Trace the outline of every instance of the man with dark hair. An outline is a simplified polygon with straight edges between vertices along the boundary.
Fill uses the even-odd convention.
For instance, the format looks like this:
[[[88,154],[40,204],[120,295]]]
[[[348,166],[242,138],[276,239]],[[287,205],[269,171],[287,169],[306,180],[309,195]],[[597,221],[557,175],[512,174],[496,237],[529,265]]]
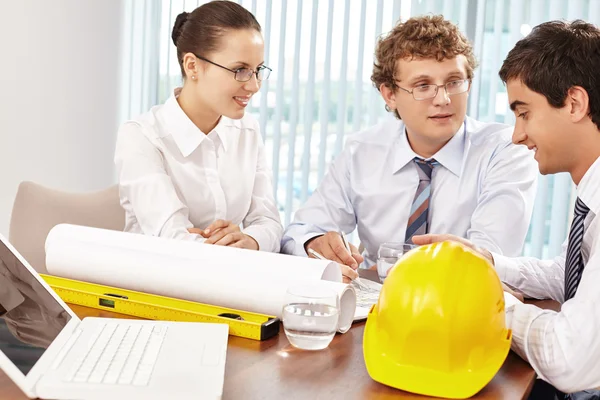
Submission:
[[[563,303],[560,312],[541,309],[535,306],[518,303],[507,307],[506,312],[507,323],[513,332],[512,348],[532,365],[539,377],[561,391],[568,393],[600,387],[600,221],[600,169],[600,28],[579,20],[571,23],[555,21],[544,23],[536,27],[510,51],[500,71],[500,77],[506,83],[510,106],[517,118],[513,139],[514,143],[523,145],[534,151],[541,174],[569,172],[577,188],[574,216],[566,247],[561,255],[552,260],[540,260],[532,258],[510,258],[488,251],[462,238],[448,235],[427,235],[413,238],[415,243],[422,244],[448,239],[462,242],[477,250],[494,265],[501,280],[526,296],[539,299],[550,298]],[[598,394],[580,392],[567,398],[597,398]]]

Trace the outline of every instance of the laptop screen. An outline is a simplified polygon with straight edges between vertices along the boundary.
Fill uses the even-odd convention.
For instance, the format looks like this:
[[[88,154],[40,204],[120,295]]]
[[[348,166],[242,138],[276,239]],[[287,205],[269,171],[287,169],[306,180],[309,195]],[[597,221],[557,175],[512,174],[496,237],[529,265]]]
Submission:
[[[19,260],[0,238],[0,349],[15,365],[23,374],[27,374],[69,321],[71,317],[39,281]]]

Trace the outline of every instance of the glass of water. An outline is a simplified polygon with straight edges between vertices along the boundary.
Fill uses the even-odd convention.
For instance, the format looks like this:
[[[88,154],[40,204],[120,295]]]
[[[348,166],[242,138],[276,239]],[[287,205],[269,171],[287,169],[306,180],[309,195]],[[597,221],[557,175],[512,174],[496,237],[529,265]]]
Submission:
[[[296,348],[308,350],[318,350],[326,348],[333,339],[338,325],[339,313],[339,301],[337,293],[333,290],[307,284],[305,285],[296,285],[288,288],[282,314],[282,320],[285,333],[290,343]]]
[[[382,244],[381,244],[378,250],[377,261],[377,269],[380,281],[383,283],[388,274],[389,271],[405,253],[417,247],[417,245],[397,242],[387,242]]]

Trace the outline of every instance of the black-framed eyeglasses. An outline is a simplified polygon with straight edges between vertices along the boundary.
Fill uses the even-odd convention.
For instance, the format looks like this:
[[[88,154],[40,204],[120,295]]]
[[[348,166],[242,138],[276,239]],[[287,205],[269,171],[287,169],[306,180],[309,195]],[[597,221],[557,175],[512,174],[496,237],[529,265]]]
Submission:
[[[437,97],[439,87],[444,87],[448,96],[464,93],[470,89],[471,81],[470,79],[465,79],[461,80],[454,80],[441,85],[430,84],[428,85],[421,85],[417,86],[411,90],[408,90],[396,85],[400,89],[411,94],[415,100],[426,100]]]
[[[200,56],[194,55],[199,59],[226,70],[234,73],[234,77],[236,81],[243,82],[249,81],[252,77],[252,75],[256,75],[257,80],[260,81],[267,80],[269,77],[272,69],[264,65],[260,66],[255,70],[248,68],[240,68],[235,70],[231,69]]]

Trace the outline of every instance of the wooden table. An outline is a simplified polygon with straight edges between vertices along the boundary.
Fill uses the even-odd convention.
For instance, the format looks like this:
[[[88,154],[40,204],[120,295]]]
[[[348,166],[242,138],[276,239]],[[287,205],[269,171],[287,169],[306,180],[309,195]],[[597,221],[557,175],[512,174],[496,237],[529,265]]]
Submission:
[[[225,378],[224,399],[283,399],[287,400],[300,399],[422,399],[427,398],[387,387],[372,380],[367,373],[362,352],[362,343],[364,323],[357,323],[345,334],[337,334],[327,349],[314,352],[297,350],[290,345],[282,329],[277,337],[261,342],[233,336],[229,337]],[[501,369],[490,383],[473,398],[478,399],[521,399],[527,396],[535,380],[535,373],[528,364],[511,351]],[[0,371],[0,397],[4,400],[23,400],[27,397]],[[72,308],[79,317],[93,316],[126,318],[130,317],[105,311],[72,305]]]

